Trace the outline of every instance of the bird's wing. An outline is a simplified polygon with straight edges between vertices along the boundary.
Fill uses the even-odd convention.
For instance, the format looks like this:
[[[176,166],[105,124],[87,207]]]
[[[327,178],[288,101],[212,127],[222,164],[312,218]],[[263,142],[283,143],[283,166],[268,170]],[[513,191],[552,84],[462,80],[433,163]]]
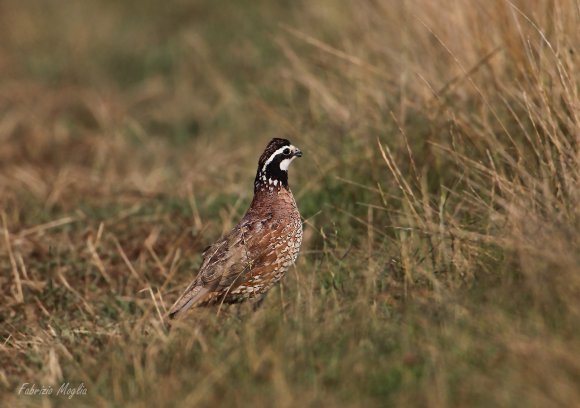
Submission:
[[[244,271],[249,269],[248,254],[244,240],[244,228],[235,227],[231,232],[209,247],[203,253],[203,261],[198,274],[196,277],[170,309],[169,317],[173,318],[195,305],[202,302],[213,292],[218,292],[225,287],[235,284],[236,278],[242,276]]]
[[[197,276],[171,308],[169,316],[173,318],[195,305],[201,303],[214,293],[226,293],[232,291],[250,277],[266,268],[270,268],[275,261],[277,256],[274,237],[280,233],[283,228],[281,225],[272,225],[267,218],[251,222],[243,221],[227,235],[208,248],[203,253],[203,261]]]
[[[281,223],[272,224],[269,218],[267,218],[241,224],[242,235],[241,240],[237,246],[239,249],[237,256],[233,256],[227,260],[224,264],[223,274],[219,277],[219,282],[214,290],[221,293],[233,292],[239,286],[247,283],[254,275],[263,273],[265,269],[272,269],[278,256],[275,237],[278,236],[283,228]]]

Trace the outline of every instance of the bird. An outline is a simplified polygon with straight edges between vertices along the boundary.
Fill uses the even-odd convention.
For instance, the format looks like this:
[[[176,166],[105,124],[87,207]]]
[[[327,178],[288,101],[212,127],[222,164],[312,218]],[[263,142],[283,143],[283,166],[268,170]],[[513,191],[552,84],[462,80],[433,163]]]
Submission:
[[[302,219],[288,182],[288,169],[293,160],[302,156],[302,151],[285,139],[281,138],[273,138],[267,145],[259,159],[254,185],[253,199],[246,213],[232,230],[212,245],[206,248],[202,254],[203,259],[198,274],[169,310],[169,319],[175,319],[192,307],[239,303],[252,299],[255,309],[260,305],[273,285],[280,281],[290,266],[294,264],[299,254],[303,235]]]

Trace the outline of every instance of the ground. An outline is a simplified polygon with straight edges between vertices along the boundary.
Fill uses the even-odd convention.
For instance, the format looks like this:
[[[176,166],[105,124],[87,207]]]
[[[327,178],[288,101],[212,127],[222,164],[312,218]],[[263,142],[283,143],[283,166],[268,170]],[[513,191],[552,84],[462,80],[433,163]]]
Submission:
[[[7,0],[0,8],[0,406],[94,405],[101,406],[575,406],[580,404],[580,168],[579,5],[577,1],[380,1],[342,2],[200,1],[54,2]],[[305,153],[290,169],[290,184],[304,220],[304,242],[299,260],[258,311],[239,306],[195,310],[169,326],[166,310],[196,274],[202,251],[236,223],[250,203],[258,157],[271,137],[287,137]],[[77,395],[62,395],[58,389],[66,384],[87,389]],[[53,395],[24,395],[33,385]]]

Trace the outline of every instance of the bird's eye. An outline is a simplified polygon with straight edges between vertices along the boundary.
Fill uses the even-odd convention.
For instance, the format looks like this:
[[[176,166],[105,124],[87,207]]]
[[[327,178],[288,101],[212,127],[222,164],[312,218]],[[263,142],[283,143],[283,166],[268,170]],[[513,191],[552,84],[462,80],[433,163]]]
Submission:
[[[290,154],[290,150],[289,148],[285,148],[283,151],[283,154],[288,155]]]

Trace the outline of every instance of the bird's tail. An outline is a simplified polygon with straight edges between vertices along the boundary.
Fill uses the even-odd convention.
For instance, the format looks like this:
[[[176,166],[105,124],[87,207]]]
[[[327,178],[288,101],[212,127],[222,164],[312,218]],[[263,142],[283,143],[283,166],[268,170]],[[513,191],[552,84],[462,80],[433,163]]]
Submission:
[[[186,289],[186,290],[174,304],[171,308],[169,314],[169,319],[174,319],[186,311],[191,307],[200,302],[205,298],[205,296],[210,290],[201,286],[194,286]]]

